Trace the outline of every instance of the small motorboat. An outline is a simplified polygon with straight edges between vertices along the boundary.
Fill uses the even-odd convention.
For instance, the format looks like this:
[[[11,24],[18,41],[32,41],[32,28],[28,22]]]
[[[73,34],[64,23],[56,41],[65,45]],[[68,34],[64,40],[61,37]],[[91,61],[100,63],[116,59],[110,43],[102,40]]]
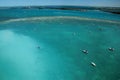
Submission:
[[[114,51],[114,48],[110,47],[107,49],[110,51]]]
[[[88,50],[82,50],[83,53],[88,54]]]
[[[96,64],[93,62],[91,62],[91,65],[94,67],[96,67]]]

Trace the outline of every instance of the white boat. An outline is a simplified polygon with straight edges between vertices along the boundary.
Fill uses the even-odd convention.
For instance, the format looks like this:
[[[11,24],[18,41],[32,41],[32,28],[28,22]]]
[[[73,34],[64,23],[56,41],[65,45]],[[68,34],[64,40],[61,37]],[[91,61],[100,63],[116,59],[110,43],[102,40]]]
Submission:
[[[96,67],[96,64],[93,62],[91,62],[91,65],[95,67]]]

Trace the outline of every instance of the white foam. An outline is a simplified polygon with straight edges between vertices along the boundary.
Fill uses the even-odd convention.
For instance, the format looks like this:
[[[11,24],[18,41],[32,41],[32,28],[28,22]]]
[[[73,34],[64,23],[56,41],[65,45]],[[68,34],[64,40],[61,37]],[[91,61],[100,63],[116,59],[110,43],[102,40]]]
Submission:
[[[120,24],[120,22],[119,21],[107,20],[102,19],[90,18],[83,17],[71,16],[49,16],[45,17],[34,17],[24,18],[12,19],[0,22],[1,23],[6,23],[15,22],[24,21],[28,21],[41,20],[46,20],[59,19],[71,19],[80,20],[91,21],[104,22],[111,23]]]

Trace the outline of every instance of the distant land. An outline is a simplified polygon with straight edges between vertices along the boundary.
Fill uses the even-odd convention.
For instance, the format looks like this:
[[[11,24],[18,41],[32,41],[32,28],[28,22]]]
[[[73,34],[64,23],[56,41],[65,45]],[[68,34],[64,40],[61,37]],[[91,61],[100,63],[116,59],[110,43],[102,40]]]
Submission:
[[[54,9],[67,10],[72,10],[81,11],[94,10],[100,10],[106,12],[108,12],[116,14],[120,14],[120,7],[96,7],[82,6],[16,6],[14,7],[0,7],[0,9],[18,9],[16,8],[21,9]]]

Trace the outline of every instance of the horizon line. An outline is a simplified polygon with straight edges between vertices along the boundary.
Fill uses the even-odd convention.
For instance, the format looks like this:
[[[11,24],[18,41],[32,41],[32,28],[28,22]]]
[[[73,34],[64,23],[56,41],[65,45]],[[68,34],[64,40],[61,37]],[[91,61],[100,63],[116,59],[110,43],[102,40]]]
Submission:
[[[119,6],[95,6],[87,5],[89,6],[79,5],[16,5],[14,6],[0,6],[1,7],[39,7],[52,6],[62,6],[60,7],[65,6],[75,6],[78,7],[76,6],[81,7],[108,7],[115,8],[113,7],[120,8]]]

